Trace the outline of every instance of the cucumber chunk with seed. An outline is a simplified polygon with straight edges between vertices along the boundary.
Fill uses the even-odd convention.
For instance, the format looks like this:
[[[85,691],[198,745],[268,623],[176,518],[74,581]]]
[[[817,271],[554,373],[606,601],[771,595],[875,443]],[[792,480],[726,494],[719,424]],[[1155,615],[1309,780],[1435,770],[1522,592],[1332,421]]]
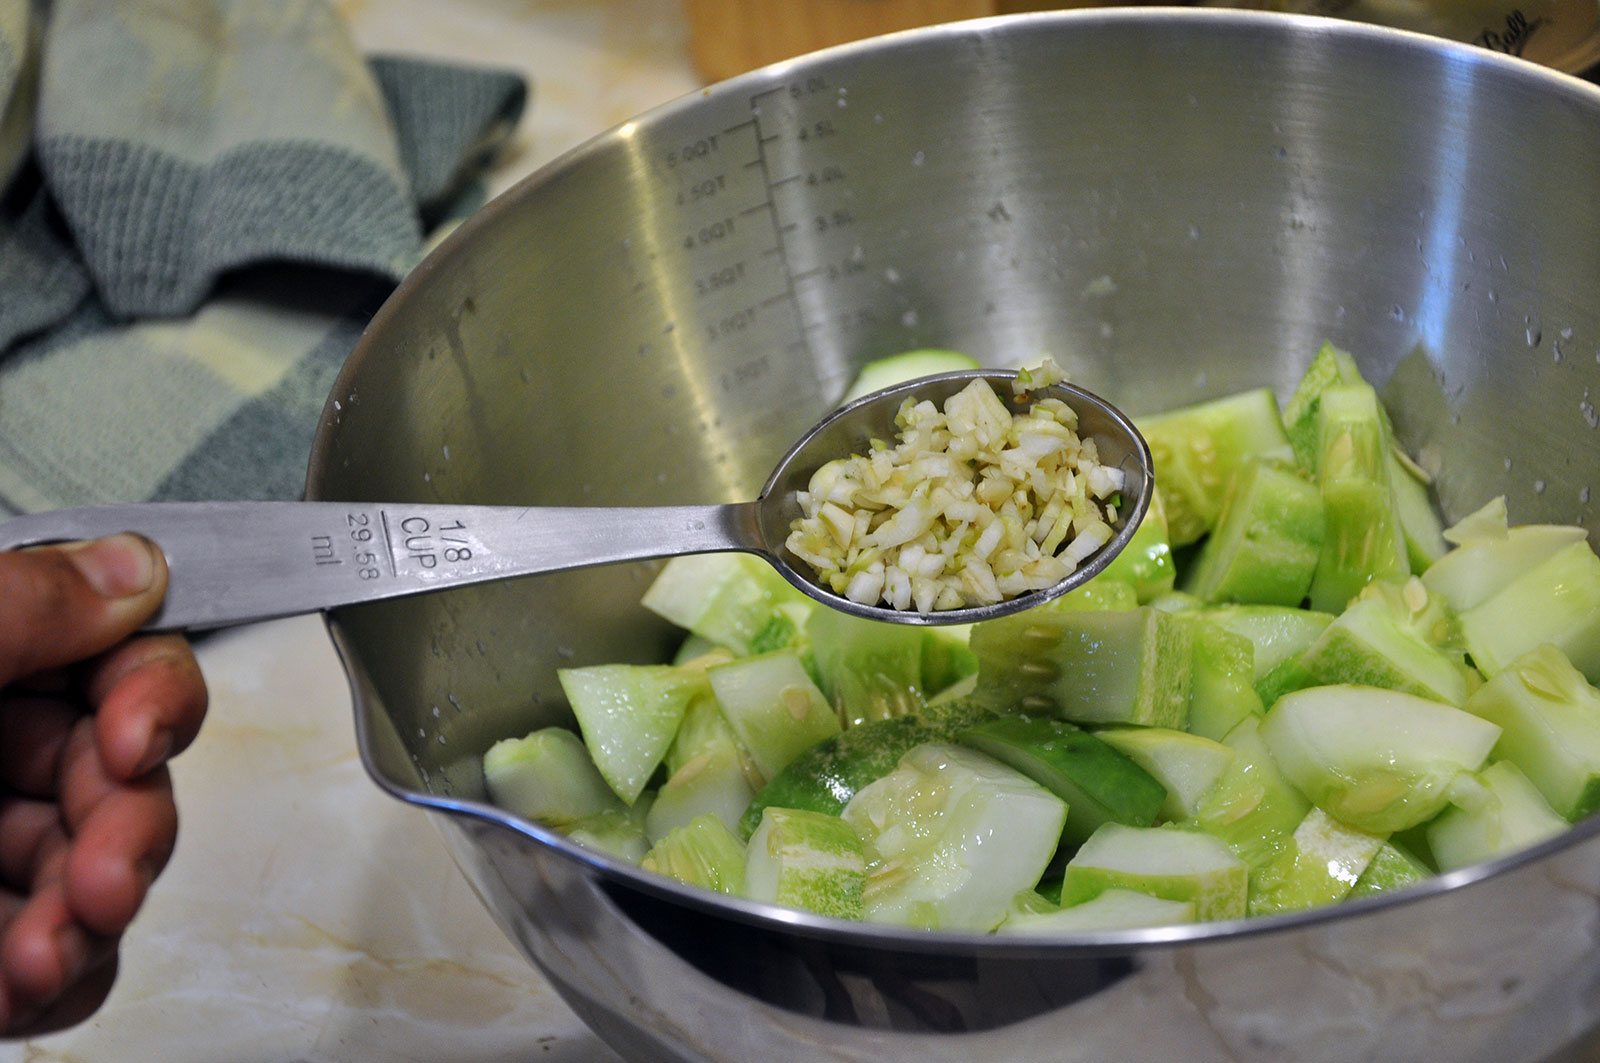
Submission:
[[[1310,802],[1292,785],[1277,766],[1259,733],[1260,721],[1253,716],[1238,724],[1223,741],[1236,755],[1212,789],[1200,800],[1194,819],[1194,825],[1219,838],[1256,873],[1268,866],[1284,847],[1291,834],[1311,808]]]
[[[1323,501],[1325,520],[1323,542],[1308,594],[1312,609],[1340,613],[1365,585],[1375,579],[1403,579],[1411,573],[1385,459],[1388,442],[1384,419],[1375,392],[1366,385],[1332,386],[1323,392],[1317,407],[1318,444],[1316,477]]]
[[[1284,849],[1252,879],[1249,909],[1251,915],[1274,914],[1336,903],[1348,895],[1387,841],[1384,835],[1367,832],[1345,825],[1314,806],[1294,831]]]
[[[765,780],[775,777],[787,764],[814,744],[841,731],[839,719],[805,669],[798,654],[790,649],[758,656],[738,659],[711,668],[704,673],[724,714]]]
[[[1183,729],[1187,716],[1194,629],[1172,615],[1149,606],[1127,611],[1030,611],[976,624],[969,642],[980,663],[975,697],[1002,712],[1049,713],[1076,723],[1095,724],[1126,723]]]
[[[1600,560],[1586,540],[1567,545],[1513,579],[1496,593],[1460,614],[1463,636],[1474,663],[1485,676],[1494,677],[1518,656],[1544,643],[1554,644],[1591,683],[1600,682]]]
[[[1014,895],[1036,883],[1055,852],[1067,814],[1066,804],[1039,784],[997,760],[975,750],[947,743],[927,743],[911,749],[892,772],[859,790],[843,810],[843,818],[861,838],[869,867],[864,899],[869,920],[934,929],[990,931],[1005,918]]]
[[[638,863],[642,869],[665,875],[685,883],[733,895],[741,895],[744,891],[745,845],[729,831],[719,818],[708,813],[683,826],[674,829],[652,847]]]
[[[1500,727],[1502,733],[1493,750],[1494,757],[1516,763],[1560,815],[1573,822],[1600,808],[1600,694],[1555,646],[1543,645],[1524,653],[1472,695],[1465,704],[1466,710]]]
[[[1349,685],[1316,686],[1284,695],[1266,714],[1260,734],[1285,777],[1318,806],[1348,825],[1381,835],[1401,830],[1432,818],[1447,805],[1451,785],[1459,775],[1480,770],[1501,732],[1500,727],[1460,709],[1393,690]]]

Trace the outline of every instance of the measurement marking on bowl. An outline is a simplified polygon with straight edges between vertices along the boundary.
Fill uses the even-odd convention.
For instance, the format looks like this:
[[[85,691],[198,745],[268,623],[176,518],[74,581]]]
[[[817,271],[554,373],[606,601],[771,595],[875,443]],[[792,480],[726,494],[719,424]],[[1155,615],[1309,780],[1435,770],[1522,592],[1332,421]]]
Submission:
[[[873,307],[902,280],[901,271],[873,260],[870,204],[864,206],[854,180],[852,146],[865,137],[881,137],[882,112],[840,108],[845,96],[860,104],[862,95],[819,74],[780,83],[747,97],[742,119],[666,137],[657,157],[659,168],[677,186],[667,202],[679,212],[670,222],[680,235],[655,245],[687,267],[662,272],[678,278],[703,324],[698,340],[735,351],[712,386],[750,398],[775,377],[773,357],[810,356],[812,346],[893,328],[911,329],[917,322],[916,312],[883,316]],[[785,349],[756,349],[776,331],[794,336]]]

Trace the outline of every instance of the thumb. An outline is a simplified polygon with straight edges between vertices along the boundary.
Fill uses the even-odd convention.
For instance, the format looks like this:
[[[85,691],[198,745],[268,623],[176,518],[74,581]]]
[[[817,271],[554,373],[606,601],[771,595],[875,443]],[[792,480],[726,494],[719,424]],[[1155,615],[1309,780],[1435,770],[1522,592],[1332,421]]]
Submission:
[[[125,533],[97,540],[0,553],[0,686],[34,673],[91,657],[112,647],[137,630],[158,606],[168,582],[165,558],[155,545],[142,537]]]

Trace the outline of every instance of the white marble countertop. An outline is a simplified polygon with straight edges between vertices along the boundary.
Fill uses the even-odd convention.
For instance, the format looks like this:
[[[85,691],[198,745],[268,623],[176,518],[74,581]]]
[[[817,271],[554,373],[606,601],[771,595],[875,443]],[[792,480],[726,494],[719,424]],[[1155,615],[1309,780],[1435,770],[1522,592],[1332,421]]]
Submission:
[[[169,1063],[305,1063],[367,1061],[612,1063],[616,1058],[577,1019],[499,930],[452,861],[432,817],[380,793],[359,763],[345,678],[319,619],[304,617],[213,634],[198,645],[213,700],[201,737],[174,765],[182,825],[176,854],[123,943],[119,980],[103,1009],[79,1027],[32,1041],[0,1045],[0,1059],[43,1062],[163,1060]],[[599,132],[696,87],[679,0],[337,0],[365,51],[402,51],[522,69],[535,90],[513,149],[491,176],[492,193]]]

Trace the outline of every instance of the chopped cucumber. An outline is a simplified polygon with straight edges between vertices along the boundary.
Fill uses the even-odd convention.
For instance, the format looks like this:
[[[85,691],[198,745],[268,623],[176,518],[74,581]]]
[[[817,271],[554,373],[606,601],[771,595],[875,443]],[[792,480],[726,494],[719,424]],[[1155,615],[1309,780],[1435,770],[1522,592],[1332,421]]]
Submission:
[[[860,920],[865,916],[864,892],[867,870],[861,841],[853,829],[839,817],[811,811],[768,807],[746,848],[745,890],[752,899],[803,909],[836,918]]]
[[[1347,901],[1407,887],[1423,881],[1432,875],[1429,867],[1392,838],[1382,846],[1346,896]]]
[[[1248,869],[1220,840],[1208,834],[1170,826],[1141,828],[1109,823],[1098,829],[1068,862],[1063,875],[1062,896],[1063,907],[1084,903],[1111,889],[1127,889],[1171,900],[1194,903],[1196,920],[1209,921],[1243,917],[1247,909]]]
[[[1448,650],[1459,642],[1456,621],[1439,596],[1428,594],[1423,584],[1414,578],[1406,584],[1372,583],[1334,621],[1301,656],[1300,663],[1311,684],[1353,684],[1395,689],[1460,707],[1479,681],[1459,651]]]
[[[638,865],[651,846],[642,821],[651,804],[651,794],[645,793],[634,804],[586,818],[564,829],[567,837],[580,845]]]
[[[844,727],[916,713],[926,702],[923,674],[925,656],[931,636],[920,627],[864,619],[828,608],[816,610],[806,626],[818,683]]]
[[[625,803],[634,803],[671,744],[690,701],[706,692],[706,672],[689,666],[612,664],[557,670],[557,676],[577,720],[586,747],[604,779]]]
[[[1428,843],[1441,872],[1463,867],[1528,847],[1565,831],[1569,823],[1555,811],[1525,774],[1511,761],[1502,761],[1490,765],[1476,776],[1486,791],[1474,800],[1449,807],[1427,826]]]
[[[1255,689],[1254,645],[1249,638],[1216,623],[1208,612],[1199,610],[1179,615],[1194,626],[1194,638],[1187,729],[1195,735],[1219,741],[1245,718],[1262,714],[1265,706]]]
[[[859,725],[809,747],[766,783],[755,796],[743,814],[740,831],[747,837],[756,830],[766,807],[783,807],[838,815],[860,788],[890,772],[908,750],[925,742],[948,738],[947,732],[918,718],[906,716]]]
[[[676,773],[688,763],[706,753],[726,748],[741,752],[748,759],[747,754],[717,702],[707,681],[703,694],[698,694],[689,701],[674,737],[663,758],[663,764],[669,776]],[[716,663],[724,663],[731,658],[722,658]]]
[[[839,402],[843,405],[877,391],[926,376],[981,368],[979,362],[967,354],[951,350],[935,349],[920,349],[883,357],[866,363]]]
[[[1236,754],[1221,777],[1200,802],[1193,820],[1194,825],[1219,838],[1254,871],[1266,868],[1286,844],[1292,833],[1310,809],[1310,802],[1284,777],[1260,736],[1258,719],[1250,716],[1227,735],[1223,742]]]
[[[529,820],[562,830],[586,819],[625,807],[599,772],[581,738],[561,727],[546,727],[519,738],[504,739],[492,745],[483,758],[484,777],[489,800],[498,807]]]
[[[1193,923],[1196,919],[1196,907],[1194,901],[1167,899],[1128,889],[1110,887],[1091,899],[1066,908],[1052,906],[1040,911],[1013,911],[997,929],[1000,934],[1055,935]]]
[[[869,862],[865,901],[870,920],[936,929],[992,930],[1006,917],[1013,896],[1036,883],[1056,850],[1067,814],[1066,804],[1042,786],[1002,763],[975,750],[945,743],[926,743],[910,750],[893,771],[858,791],[844,809],[843,818],[859,835]]]
[[[742,816],[754,794],[740,750],[729,745],[707,750],[684,764],[661,785],[645,819],[646,834],[652,843],[658,842],[674,828],[686,825],[703,814],[712,813],[731,830],[737,831]]]
[[[839,719],[802,664],[798,654],[790,649],[752,657],[742,658],[710,668],[704,673],[726,718],[765,780],[774,778],[788,763],[818,742],[840,732]]]
[[[726,646],[740,654],[751,653],[751,641],[774,620],[776,607],[784,602],[805,603],[809,600],[765,562],[750,554],[730,552],[675,557],[665,564],[643,596],[641,604],[663,618],[718,645]]]
[[[1521,574],[1491,596],[1460,614],[1463,636],[1474,663],[1487,678],[1498,674],[1516,657],[1544,643],[1554,644],[1591,683],[1600,683],[1600,559],[1586,540],[1567,545]]]
[[[1286,465],[1257,459],[1248,461],[1236,471],[1224,497],[1215,528],[1201,546],[1184,588],[1205,601],[1298,606],[1307,598],[1324,539],[1324,505],[1321,491]]]
[[[1308,594],[1311,607],[1327,612],[1340,613],[1365,585],[1375,579],[1404,579],[1411,571],[1384,457],[1388,444],[1384,418],[1374,390],[1365,384],[1325,388],[1317,406],[1318,446],[1316,476],[1324,504],[1325,524],[1323,543]]]
[[[672,664],[578,667],[559,671],[582,736],[556,729],[493,746],[482,760],[488,799],[583,844],[691,883],[836,916],[920,926],[1059,934],[1287,911],[1403,888],[1436,872],[1529,845],[1600,809],[1600,566],[1583,527],[1510,524],[1502,497],[1445,530],[1431,506],[1429,477],[1398,448],[1390,419],[1350,355],[1325,344],[1282,410],[1264,387],[1140,420],[1155,457],[1158,486],[1132,544],[1095,580],[1024,615],[956,628],[876,624],[819,607],[757,558],[735,552],[669,561],[645,595],[645,605],[686,631]],[[975,362],[957,352],[919,351],[869,365],[856,384],[864,390]]]
[[[1154,824],[1167,795],[1162,785],[1145,768],[1094,735],[1064,721],[1040,717],[1001,717],[962,731],[957,740],[1011,766],[1048,789],[1066,803],[1068,812],[1062,840],[1069,845],[1081,844],[1104,822],[1119,822],[1140,827]]]
[[[1130,608],[1137,604],[1149,601],[1173,589],[1176,581],[1176,567],[1162,492],[1153,487],[1145,516],[1120,554],[1113,558],[1101,574],[1080,590],[1102,583],[1125,584],[1133,590],[1136,600],[1120,608]]]
[[[719,818],[708,813],[681,827],[676,828],[655,844],[639,862],[641,868],[671,877],[679,881],[728,894],[741,895],[744,891],[745,845],[729,831]]]
[[[1128,611],[1030,611],[976,624],[969,642],[980,663],[975,697],[1004,711],[1050,713],[1077,723],[1106,724],[1124,723],[1183,728],[1187,715],[1193,641],[1193,628],[1170,614],[1148,606]]]
[[[1070,611],[1081,610],[1130,610],[1138,607],[1140,603],[1138,592],[1130,582],[1109,579],[1103,573],[1084,584],[1036,608],[1048,610]]]
[[[1455,548],[1426,569],[1420,577],[1431,592],[1442,595],[1458,614],[1483,603],[1529,570],[1535,567],[1563,548],[1585,540],[1586,532],[1581,527],[1556,525],[1527,525],[1506,529],[1500,537],[1474,539]]]
[[[1451,546],[1443,537],[1442,525],[1429,494],[1429,482],[1392,440],[1385,458],[1409,563],[1413,574],[1420,574],[1444,556]]]
[[[1287,912],[1336,903],[1349,894],[1386,842],[1385,835],[1369,833],[1343,824],[1314,806],[1294,831],[1287,845],[1270,864],[1252,879],[1249,909],[1252,916]]]
[[[1401,830],[1431,818],[1445,807],[1456,776],[1480,770],[1501,733],[1500,727],[1457,708],[1396,691],[1349,685],[1310,687],[1284,695],[1265,716],[1260,734],[1284,775],[1315,804],[1347,824],[1379,835]]]
[[[968,641],[972,624],[931,626],[922,629],[921,690],[928,700],[950,693],[951,688],[974,679],[978,668],[976,655],[970,649]]]
[[[1218,515],[1229,479],[1237,468],[1250,459],[1260,457],[1287,459],[1293,454],[1272,390],[1259,388],[1135,420],[1136,426],[1146,438],[1154,461],[1155,479],[1162,490],[1171,545],[1180,546],[1196,541],[1212,527]]]
[[[1600,694],[1555,646],[1542,645],[1519,657],[1467,699],[1465,709],[1503,729],[1492,755],[1516,764],[1562,817],[1574,822],[1600,807]]]
[[[1234,750],[1220,742],[1186,732],[1163,728],[1111,727],[1097,731],[1096,736],[1149,773],[1167,792],[1161,811],[1162,818],[1171,821],[1184,821],[1196,817],[1202,799],[1219,781],[1235,757]]]
[[[1312,472],[1316,471],[1319,446],[1318,410],[1323,393],[1330,387],[1365,383],[1353,356],[1330,343],[1324,343],[1315,354],[1283,409],[1282,420],[1296,460],[1301,467]]]

